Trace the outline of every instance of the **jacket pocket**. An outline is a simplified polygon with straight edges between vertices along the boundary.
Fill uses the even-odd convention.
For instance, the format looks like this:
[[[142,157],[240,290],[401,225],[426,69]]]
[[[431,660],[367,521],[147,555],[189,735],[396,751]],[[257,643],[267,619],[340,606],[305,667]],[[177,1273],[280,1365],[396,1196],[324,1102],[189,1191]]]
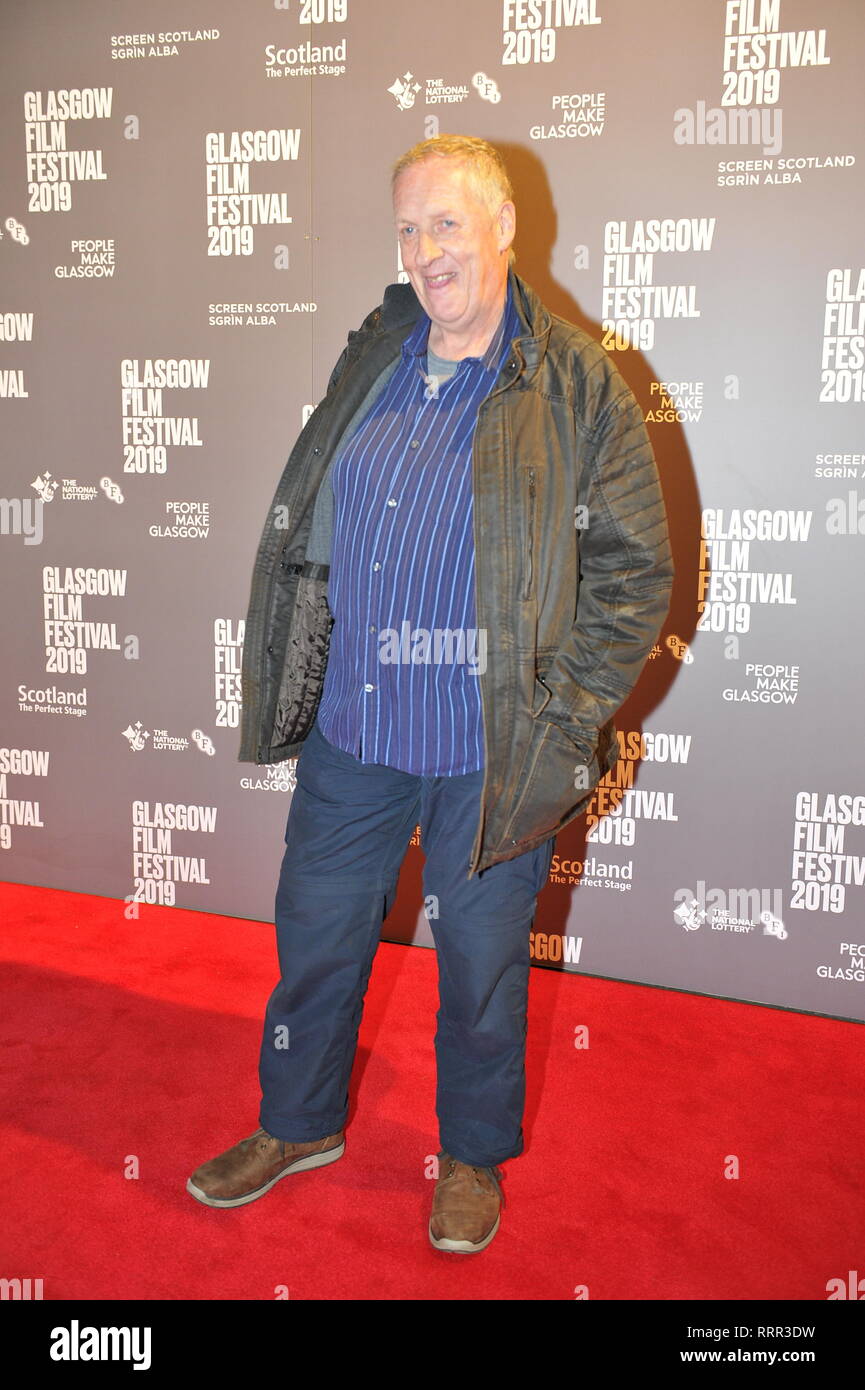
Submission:
[[[560,726],[540,719],[534,726],[522,775],[522,788],[504,833],[506,843],[513,845],[553,834],[585,807],[602,774],[596,751],[577,742]]]
[[[544,683],[541,677],[536,675],[534,681],[532,711],[532,718],[535,719],[539,716],[552,698],[552,693]]]
[[[526,467],[525,472],[523,502],[524,500],[526,521],[524,531],[523,554],[523,583],[521,599],[528,599],[532,596],[533,576],[533,561],[536,503],[536,469]]]

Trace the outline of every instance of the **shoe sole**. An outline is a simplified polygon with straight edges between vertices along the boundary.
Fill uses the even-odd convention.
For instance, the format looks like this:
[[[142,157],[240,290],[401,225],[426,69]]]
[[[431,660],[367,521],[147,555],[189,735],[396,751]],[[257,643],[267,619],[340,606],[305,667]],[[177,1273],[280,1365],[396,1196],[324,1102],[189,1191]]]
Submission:
[[[293,1162],[269,1182],[258,1188],[234,1198],[216,1198],[194,1185],[191,1178],[187,1181],[186,1190],[198,1201],[207,1206],[217,1208],[234,1208],[254,1201],[269,1192],[276,1183],[289,1175],[326,1166],[342,1157],[345,1149],[345,1141],[331,1149],[306,1156]]]
[[[429,1230],[429,1239],[434,1248],[444,1252],[467,1254],[480,1252],[490,1244],[499,1229],[500,1221],[500,1216],[497,1216],[495,1223],[483,1240],[475,1244],[465,1240],[457,1240],[445,1238],[437,1238],[433,1235],[431,1224]]]

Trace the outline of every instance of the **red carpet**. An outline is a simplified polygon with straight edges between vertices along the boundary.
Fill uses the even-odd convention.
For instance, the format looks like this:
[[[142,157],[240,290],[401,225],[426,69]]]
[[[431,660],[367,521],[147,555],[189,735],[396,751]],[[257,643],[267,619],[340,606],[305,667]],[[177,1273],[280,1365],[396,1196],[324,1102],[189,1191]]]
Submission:
[[[257,1129],[257,1063],[261,1018],[276,972],[272,926],[146,906],[137,922],[125,919],[123,902],[0,884],[3,966],[2,1056],[4,1076],[2,1277],[43,1279],[44,1299],[273,1300],[284,1285],[291,1300],[572,1300],[581,1285],[591,1300],[826,1300],[826,1282],[862,1268],[863,1034],[855,1024],[542,970],[532,971],[526,1154],[505,1166],[506,1207],[500,1232],[486,1252],[474,1257],[446,1256],[431,1249],[425,1233],[432,1188],[424,1164],[437,1149],[432,1042],[436,1002],[434,953],[385,943],[376,958],[353,1081],[346,1155],[332,1167],[287,1179],[260,1201],[235,1211],[206,1210],[185,1193],[186,1176],[201,1162]],[[588,1048],[573,1046],[579,1026],[588,1028]],[[738,1160],[739,1178],[725,1178],[731,1155]]]

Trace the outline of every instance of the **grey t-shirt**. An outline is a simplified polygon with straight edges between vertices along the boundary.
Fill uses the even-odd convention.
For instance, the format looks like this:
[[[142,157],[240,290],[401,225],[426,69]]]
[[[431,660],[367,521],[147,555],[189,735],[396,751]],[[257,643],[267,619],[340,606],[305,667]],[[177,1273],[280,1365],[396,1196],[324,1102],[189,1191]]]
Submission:
[[[455,374],[459,365],[458,361],[452,361],[438,357],[432,350],[428,348],[427,357],[427,371],[428,375],[437,377],[442,382],[447,380]]]

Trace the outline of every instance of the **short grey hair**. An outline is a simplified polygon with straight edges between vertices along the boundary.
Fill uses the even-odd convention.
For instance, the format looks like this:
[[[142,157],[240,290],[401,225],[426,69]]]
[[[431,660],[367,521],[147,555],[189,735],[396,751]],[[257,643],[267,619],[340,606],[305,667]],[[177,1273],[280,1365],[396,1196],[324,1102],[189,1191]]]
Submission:
[[[418,164],[434,158],[449,159],[460,163],[466,170],[470,184],[480,201],[487,207],[491,216],[495,216],[504,202],[514,200],[514,190],[504,161],[500,153],[488,142],[478,137],[444,134],[418,143],[405,152],[394,164],[391,177],[391,186],[393,191],[401,174]],[[512,247],[509,252],[509,263],[513,263],[515,257]]]

